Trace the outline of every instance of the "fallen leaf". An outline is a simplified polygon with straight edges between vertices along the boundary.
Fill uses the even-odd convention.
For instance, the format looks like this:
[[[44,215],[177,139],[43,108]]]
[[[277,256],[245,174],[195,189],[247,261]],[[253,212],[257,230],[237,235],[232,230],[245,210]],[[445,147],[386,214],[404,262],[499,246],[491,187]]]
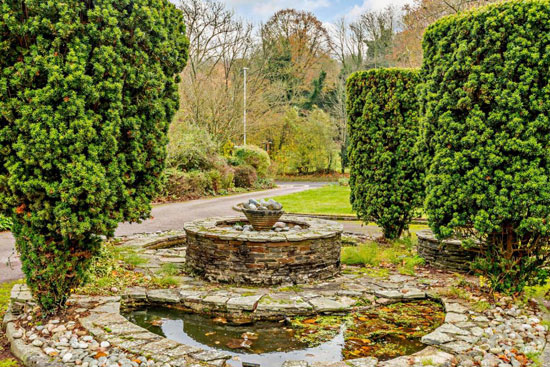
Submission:
[[[96,359],[98,359],[102,357],[106,357],[109,355],[106,353],[101,351],[97,353],[96,353],[94,357]]]
[[[253,340],[257,340],[259,338],[257,334],[252,332],[246,332],[241,335],[241,337],[244,339]]]

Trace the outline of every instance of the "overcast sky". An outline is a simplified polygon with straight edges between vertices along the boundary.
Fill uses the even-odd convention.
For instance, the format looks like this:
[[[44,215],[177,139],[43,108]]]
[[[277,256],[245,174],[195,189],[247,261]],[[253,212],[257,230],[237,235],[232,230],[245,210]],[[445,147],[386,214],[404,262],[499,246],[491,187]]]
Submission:
[[[266,20],[277,11],[282,9],[291,8],[310,11],[316,15],[322,22],[333,22],[339,18],[345,16],[351,20],[355,18],[364,11],[374,9],[382,9],[388,5],[402,6],[407,3],[411,3],[413,0],[220,0],[227,4],[228,8],[233,8],[237,14],[256,23],[262,22]],[[177,4],[180,0],[170,0]]]

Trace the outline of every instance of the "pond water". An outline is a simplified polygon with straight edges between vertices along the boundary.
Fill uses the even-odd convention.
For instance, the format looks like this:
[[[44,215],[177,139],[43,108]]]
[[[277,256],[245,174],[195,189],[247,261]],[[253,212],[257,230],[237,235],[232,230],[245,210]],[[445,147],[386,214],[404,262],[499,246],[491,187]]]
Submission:
[[[392,314],[388,323],[388,308],[381,314],[374,312],[337,317],[327,317],[299,318],[288,321],[263,321],[248,325],[230,325],[222,318],[215,318],[194,314],[168,308],[149,308],[126,312],[125,317],[132,322],[154,333],[187,345],[209,350],[223,351],[233,357],[227,364],[236,367],[241,367],[243,362],[256,363],[264,367],[280,367],[286,360],[305,360],[309,362],[335,362],[368,356],[374,356],[383,360],[414,353],[426,347],[419,340],[419,336],[431,331],[442,322],[444,315],[440,307],[434,303],[408,303],[404,312],[396,303],[395,310],[406,314],[405,321],[400,321]],[[411,312],[415,316],[422,315],[421,326],[413,326],[416,317],[411,317]],[[426,311],[432,314],[430,322],[426,322]],[[408,336],[409,328],[412,333]]]

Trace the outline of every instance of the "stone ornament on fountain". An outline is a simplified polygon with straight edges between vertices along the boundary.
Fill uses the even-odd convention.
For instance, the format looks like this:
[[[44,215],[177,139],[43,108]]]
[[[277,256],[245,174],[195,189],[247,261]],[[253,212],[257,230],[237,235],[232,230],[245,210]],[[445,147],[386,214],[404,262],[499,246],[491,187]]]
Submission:
[[[262,200],[250,199],[249,201],[242,204],[242,210],[251,225],[243,226],[243,231],[247,232],[252,230],[259,231],[264,231],[277,230],[277,232],[284,231],[284,227],[279,226],[274,228],[280,218],[284,213],[282,209],[282,204],[279,203],[271,199],[268,201]]]

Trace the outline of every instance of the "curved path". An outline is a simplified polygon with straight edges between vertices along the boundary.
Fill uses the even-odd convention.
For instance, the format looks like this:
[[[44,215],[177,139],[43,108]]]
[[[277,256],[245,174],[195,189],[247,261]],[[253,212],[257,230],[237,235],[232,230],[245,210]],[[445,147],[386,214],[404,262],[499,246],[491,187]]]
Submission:
[[[326,183],[310,182],[294,182],[292,183],[278,183],[278,187],[274,189],[222,197],[195,200],[191,201],[157,205],[152,209],[152,218],[139,224],[121,223],[116,232],[116,236],[126,236],[139,233],[145,233],[175,229],[182,229],[185,222],[208,217],[234,215],[233,206],[251,198],[263,198],[294,193],[326,185]],[[3,282],[22,278],[21,263],[15,252],[15,241],[11,233],[3,231],[0,235],[0,283]]]
[[[150,219],[138,224],[121,223],[116,232],[116,236],[126,236],[139,233],[149,233],[159,231],[165,231],[175,229],[183,229],[183,223],[190,221],[210,217],[226,216],[235,215],[235,211],[231,208],[235,205],[251,198],[261,199],[269,197],[289,194],[323,186],[328,183],[296,182],[298,183],[278,183],[278,187],[274,189],[223,197],[202,199],[175,203],[157,205],[153,208],[152,215],[152,219]]]

